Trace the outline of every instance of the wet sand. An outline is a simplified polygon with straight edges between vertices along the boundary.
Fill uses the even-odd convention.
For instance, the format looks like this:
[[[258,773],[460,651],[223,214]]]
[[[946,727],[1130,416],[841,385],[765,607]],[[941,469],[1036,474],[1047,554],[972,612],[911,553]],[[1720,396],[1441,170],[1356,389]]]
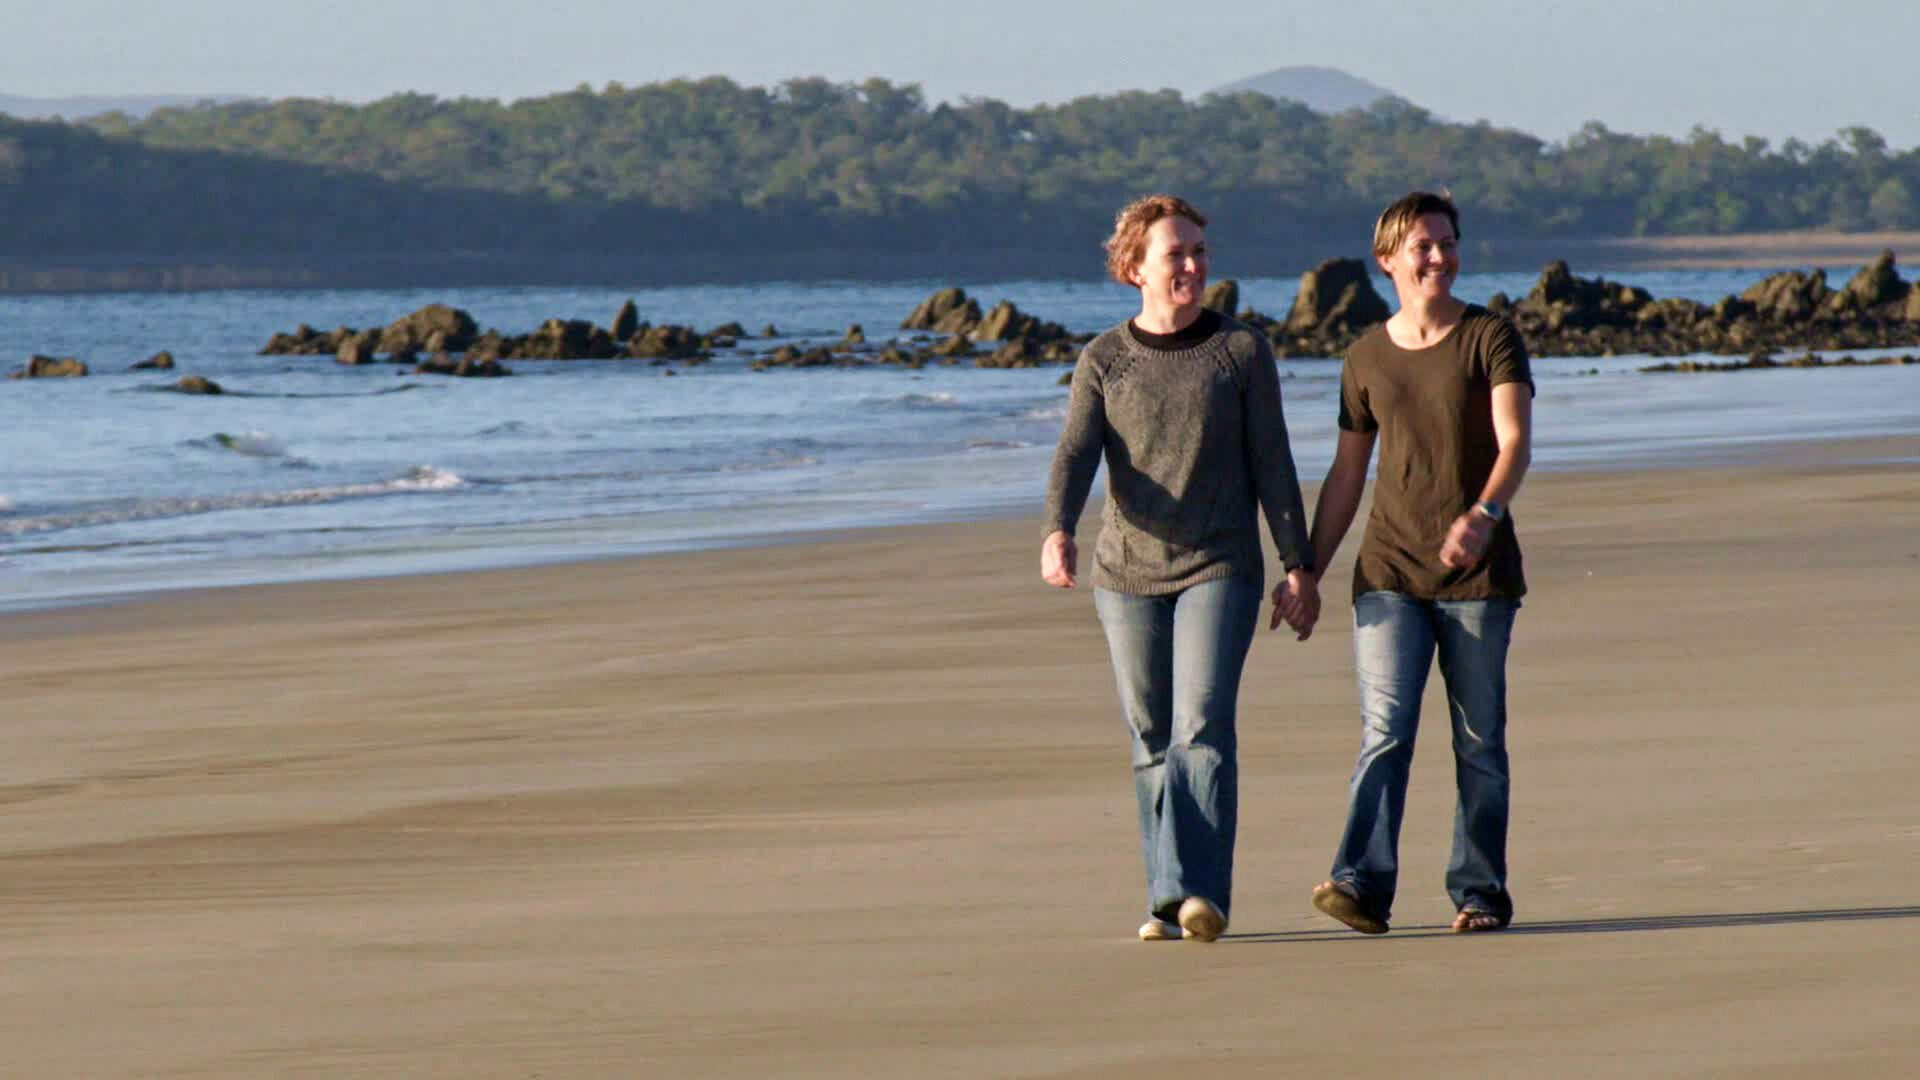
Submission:
[[[1535,474],[1516,505],[1533,590],[1516,628],[1512,673],[1514,931],[1455,937],[1441,881],[1450,833],[1451,779],[1437,678],[1416,763],[1394,933],[1364,939],[1316,914],[1307,895],[1328,869],[1358,732],[1350,670],[1349,543],[1327,585],[1328,616],[1310,643],[1262,633],[1242,693],[1243,801],[1234,926],[1217,945],[1133,941],[1144,900],[1126,748],[1091,598],[1039,584],[1035,520],[876,530],[789,546],[498,572],[214,591],[0,619],[0,1075],[26,1077],[843,1077],[1484,1076],[1905,1077],[1920,1072],[1920,805],[1912,740],[1920,697],[1920,465],[1834,465],[1803,449],[1786,464],[1664,472]],[[1920,440],[1892,440],[1883,456],[1912,458]]]

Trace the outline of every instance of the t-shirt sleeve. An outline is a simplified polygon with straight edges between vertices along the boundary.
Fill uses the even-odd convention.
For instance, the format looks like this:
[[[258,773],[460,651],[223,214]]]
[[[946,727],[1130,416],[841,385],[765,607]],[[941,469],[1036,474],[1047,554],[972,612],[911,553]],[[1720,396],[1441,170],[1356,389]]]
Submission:
[[[1355,361],[1350,352],[1342,365],[1340,402],[1338,424],[1339,430],[1364,433],[1377,431],[1379,425],[1372,413],[1368,396],[1356,369]],[[1523,366],[1526,358],[1522,354]]]
[[[1487,338],[1484,356],[1489,386],[1498,386],[1506,383],[1526,382],[1531,397],[1538,394],[1532,378],[1530,362],[1524,340],[1511,323],[1503,318],[1496,318]]]

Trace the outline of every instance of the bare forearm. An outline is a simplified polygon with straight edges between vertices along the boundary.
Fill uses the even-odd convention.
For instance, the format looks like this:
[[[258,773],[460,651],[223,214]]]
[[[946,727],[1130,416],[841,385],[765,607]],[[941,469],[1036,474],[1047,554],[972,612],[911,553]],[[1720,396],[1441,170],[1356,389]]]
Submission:
[[[1349,529],[1356,514],[1364,488],[1365,476],[1363,471],[1357,478],[1343,473],[1337,465],[1329,473],[1318,495],[1311,530],[1311,544],[1317,571],[1324,575]]]
[[[1529,440],[1517,440],[1502,447],[1479,497],[1478,502],[1491,502],[1504,507],[1510,504],[1520,488],[1530,465],[1531,455]]]

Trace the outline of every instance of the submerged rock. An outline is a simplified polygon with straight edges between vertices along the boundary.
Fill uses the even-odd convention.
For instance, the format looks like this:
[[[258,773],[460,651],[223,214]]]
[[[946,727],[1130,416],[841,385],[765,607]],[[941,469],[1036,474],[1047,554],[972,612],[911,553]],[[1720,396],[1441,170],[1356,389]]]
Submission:
[[[83,377],[89,374],[86,364],[73,357],[55,357],[40,355],[32,355],[24,371],[16,374],[14,378],[54,378]]]

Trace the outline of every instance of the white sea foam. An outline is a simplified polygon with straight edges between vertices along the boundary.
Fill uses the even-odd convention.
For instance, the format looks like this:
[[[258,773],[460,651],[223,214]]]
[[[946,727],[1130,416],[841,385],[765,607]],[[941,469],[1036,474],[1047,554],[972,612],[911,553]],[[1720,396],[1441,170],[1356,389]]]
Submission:
[[[885,409],[890,408],[923,409],[943,409],[957,407],[960,403],[954,394],[944,392],[931,392],[927,393],[909,393],[891,397],[869,398],[862,400],[861,405]]]
[[[455,473],[428,465],[421,465],[415,467],[402,476],[388,483],[391,489],[398,491],[438,491],[449,490],[465,486],[467,481]]]
[[[84,510],[0,520],[0,536],[18,536],[76,528],[112,525],[128,522],[157,520],[223,511],[314,505],[353,499],[410,493],[447,491],[467,486],[467,481],[455,473],[422,464],[391,480],[375,483],[336,485],[280,491],[201,497],[162,497],[113,501]]]

